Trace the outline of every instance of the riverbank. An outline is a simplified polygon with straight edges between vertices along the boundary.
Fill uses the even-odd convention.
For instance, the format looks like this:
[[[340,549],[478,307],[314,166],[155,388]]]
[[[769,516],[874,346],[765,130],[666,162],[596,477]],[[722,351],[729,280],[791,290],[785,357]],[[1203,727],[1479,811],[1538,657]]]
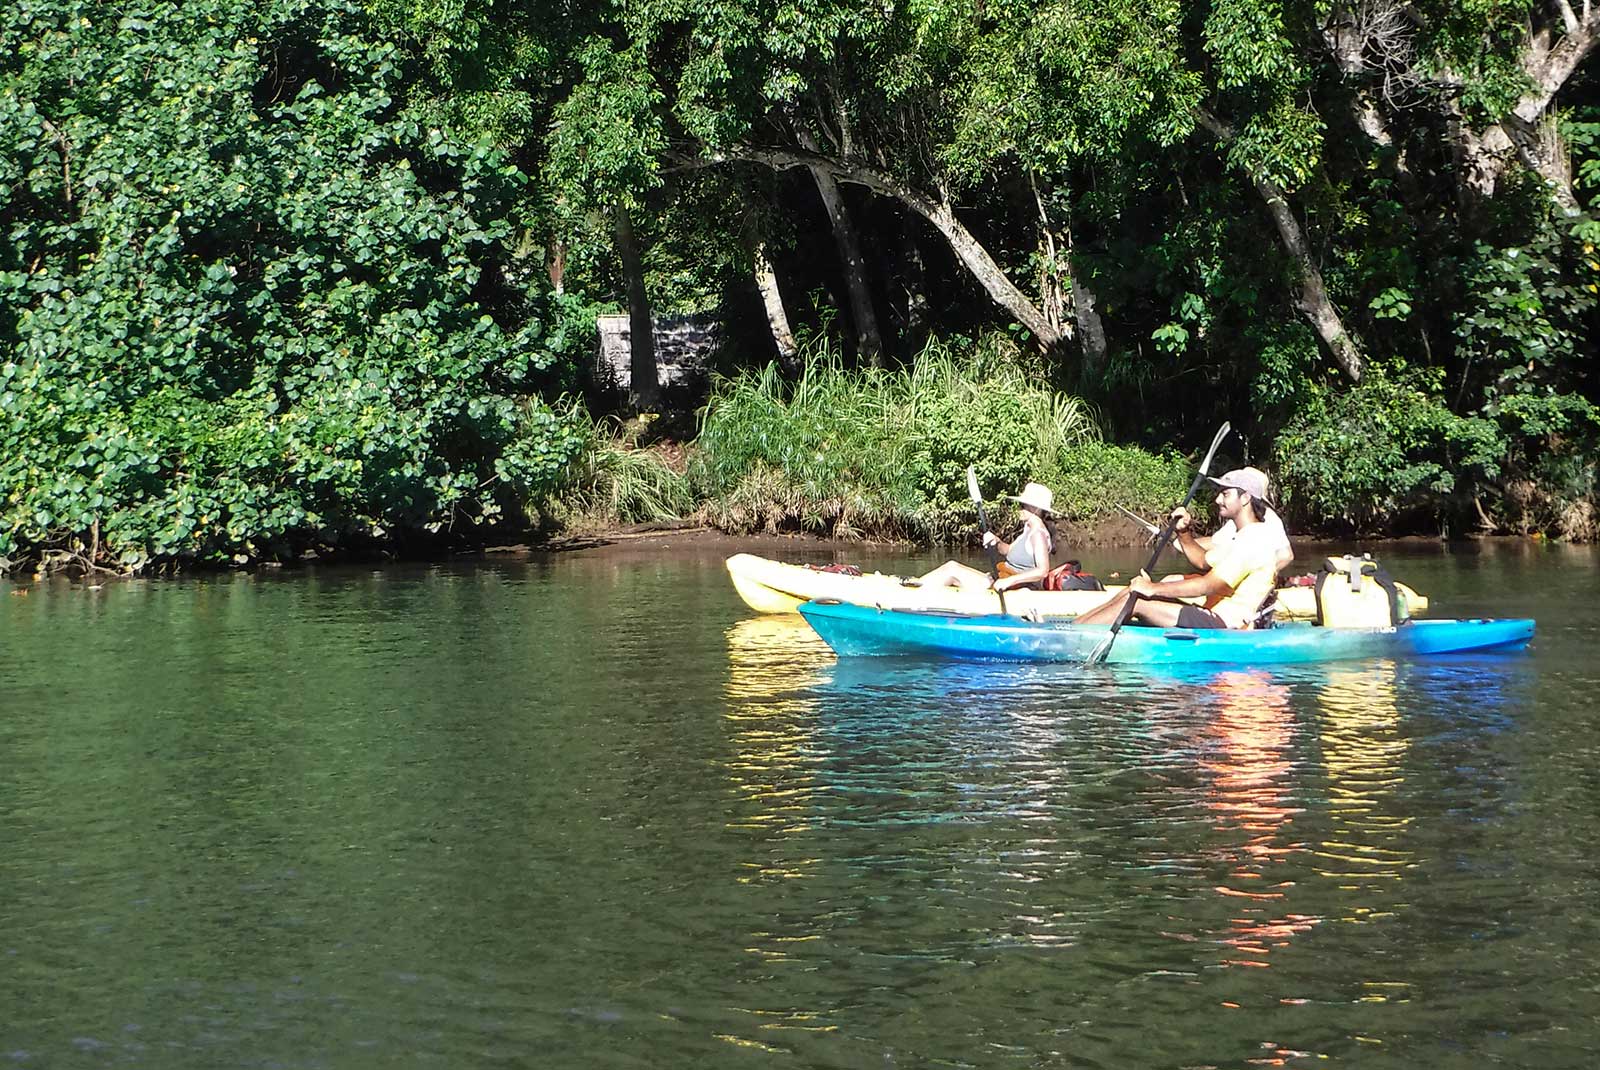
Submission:
[[[635,525],[612,529],[581,530],[556,534],[543,539],[483,549],[484,554],[549,552],[558,553],[606,551],[611,553],[652,552],[685,553],[724,552],[729,555],[742,552],[782,558],[786,553],[823,554],[845,554],[858,549],[916,551],[930,548],[930,544],[904,540],[872,538],[833,538],[811,533],[730,533],[708,525],[667,523]],[[1063,547],[1107,549],[1140,547],[1149,543],[1142,529],[1126,518],[1114,517],[1097,524],[1057,524],[1058,542]],[[953,554],[975,548],[975,544],[953,543],[942,545]]]
[[[471,553],[484,556],[544,554],[726,556],[745,552],[773,558],[832,556],[843,560],[852,556],[943,551],[954,557],[978,552],[976,545],[956,543],[936,547],[904,540],[836,539],[805,533],[730,534],[708,526],[636,525],[628,528],[564,534],[541,540],[489,547]],[[1538,536],[1474,535],[1444,541],[1437,536],[1355,537],[1336,538],[1324,535],[1292,536],[1299,559],[1351,552],[1421,552],[1451,548],[1523,547],[1533,549],[1559,546],[1583,552],[1596,551],[1592,546],[1556,543]],[[1149,538],[1130,521],[1115,519],[1099,525],[1059,525],[1058,532],[1062,554],[1081,551],[1111,553],[1149,548]]]
[[[255,562],[232,567],[195,563],[146,570],[136,575],[165,577],[220,572],[292,572],[309,568],[527,558],[546,555],[575,556],[701,558],[748,553],[779,560],[830,560],[853,563],[864,558],[941,555],[959,559],[982,556],[976,544],[963,542],[936,544],[881,538],[833,538],[805,532],[731,533],[692,520],[546,532],[522,532],[513,537],[473,544],[325,549],[285,562]],[[1473,547],[1567,548],[1577,552],[1596,551],[1595,546],[1554,542],[1540,536],[1472,535],[1450,540],[1418,535],[1397,537],[1300,535],[1292,537],[1298,558],[1309,565],[1324,556],[1367,551],[1378,555]],[[1115,517],[1096,524],[1058,523],[1058,557],[1117,558],[1147,549],[1150,543],[1143,530],[1125,518]],[[51,574],[73,582],[101,583],[133,577],[100,571],[90,577],[59,569]],[[0,575],[0,582],[23,586],[45,577],[27,569]]]

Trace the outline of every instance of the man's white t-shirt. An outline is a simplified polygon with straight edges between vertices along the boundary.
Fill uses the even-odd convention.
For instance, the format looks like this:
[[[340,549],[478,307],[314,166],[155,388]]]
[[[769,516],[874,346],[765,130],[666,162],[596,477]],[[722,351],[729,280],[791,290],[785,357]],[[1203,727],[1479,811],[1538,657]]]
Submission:
[[[1257,526],[1262,528],[1262,535],[1267,541],[1273,552],[1291,549],[1289,538],[1281,519],[1275,511],[1269,508],[1264,517]],[[1233,521],[1228,519],[1211,537],[1211,544],[1206,553],[1206,562],[1208,567],[1215,567],[1220,555],[1236,537],[1237,530]]]

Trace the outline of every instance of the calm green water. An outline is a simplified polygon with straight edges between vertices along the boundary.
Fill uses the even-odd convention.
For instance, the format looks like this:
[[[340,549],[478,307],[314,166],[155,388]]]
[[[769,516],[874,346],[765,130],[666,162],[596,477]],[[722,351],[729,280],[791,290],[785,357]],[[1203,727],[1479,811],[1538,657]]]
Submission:
[[[24,1067],[1323,1067],[1593,1067],[1600,1044],[1600,712],[1600,557],[1588,550],[1517,548],[1387,555],[1398,574],[1433,597],[1435,615],[1535,615],[1540,632],[1526,654],[1161,675],[1122,671],[835,661],[798,622],[748,617],[714,557],[633,555],[110,584],[95,592],[64,583],[0,591],[0,1060]],[[926,566],[867,553],[869,565]],[[1087,562],[1105,573],[1132,555]]]

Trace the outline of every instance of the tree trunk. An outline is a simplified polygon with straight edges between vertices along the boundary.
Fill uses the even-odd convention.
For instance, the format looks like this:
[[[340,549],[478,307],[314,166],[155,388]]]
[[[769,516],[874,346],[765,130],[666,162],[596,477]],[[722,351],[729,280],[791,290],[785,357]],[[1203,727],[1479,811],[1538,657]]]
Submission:
[[[1548,115],[1536,125],[1525,125],[1512,114],[1481,131],[1470,130],[1456,115],[1452,124],[1452,134],[1461,184],[1459,198],[1463,212],[1469,216],[1477,216],[1494,196],[1508,166],[1514,158],[1542,179],[1552,198],[1566,215],[1577,215],[1582,211],[1573,187],[1569,154],[1552,116]]]
[[[564,272],[566,260],[566,242],[562,239],[553,236],[546,245],[545,254],[545,268],[554,292],[560,294],[564,292]]]
[[[1107,340],[1103,322],[1095,307],[1097,299],[1087,281],[1075,266],[1070,250],[1066,262],[1073,306],[1074,317],[1083,357],[1083,369],[1086,375],[1097,376],[1105,370],[1107,357]]]
[[[1582,213],[1573,185],[1570,154],[1553,113],[1546,113],[1536,124],[1527,126],[1509,119],[1502,122],[1515,145],[1518,157],[1524,165],[1542,179],[1556,203],[1567,216],[1576,216]]]
[[[1041,310],[1047,322],[1058,331],[1064,330],[1068,317],[1068,304],[1070,300],[1070,267],[1065,262],[1065,251],[1069,242],[1063,242],[1059,248],[1049,220],[1043,217],[1041,204],[1040,253],[1040,265],[1036,287],[1040,296]]]
[[[1106,341],[1103,323],[1095,309],[1095,296],[1074,262],[1075,244],[1070,218],[1065,219],[1058,229],[1053,220],[1031,172],[1028,178],[1039,214],[1042,250],[1039,290],[1047,319],[1066,335],[1074,333],[1066,325],[1068,306],[1082,352],[1083,370],[1089,376],[1098,375],[1105,365]]]
[[[625,206],[619,205],[614,210],[615,234],[627,287],[630,323],[630,372],[629,403],[635,410],[646,411],[654,409],[659,401],[659,383],[653,333],[653,320],[645,288],[643,272],[629,213]]]
[[[931,311],[926,290],[926,267],[923,253],[914,230],[915,224],[910,216],[902,212],[899,219],[900,225],[901,262],[903,266],[905,297],[904,343],[912,353],[919,352],[925,345],[930,331]]]
[[[1530,33],[1521,66],[1533,87],[1500,121],[1479,132],[1462,122],[1458,106],[1449,105],[1462,181],[1461,200],[1470,213],[1493,196],[1509,162],[1517,158],[1545,181],[1555,202],[1571,215],[1580,210],[1572,186],[1567,151],[1551,121],[1550,112],[1556,96],[1600,40],[1600,9],[1585,1],[1580,18],[1565,0],[1558,0],[1564,32],[1558,40],[1547,26]],[[1458,78],[1446,72],[1435,79],[1444,86],[1460,84]]]
[[[1345,3],[1334,4],[1322,26],[1322,37],[1351,93],[1347,104],[1355,127],[1391,161],[1404,191],[1414,195],[1416,182],[1403,146],[1396,143],[1374,93],[1374,76],[1382,74],[1386,96],[1390,91],[1408,92],[1416,85],[1415,24],[1402,0],[1374,3],[1369,0],[1355,8]],[[1369,51],[1375,56],[1369,63]]]
[[[1033,333],[1044,350],[1055,350],[1071,337],[1066,330],[1051,325],[1037,306],[1012,283],[981,243],[963,226],[946,198],[930,196],[871,166],[792,150],[738,145],[726,151],[686,161],[692,167],[735,160],[759,163],[777,170],[825,168],[838,182],[857,184],[899,202],[934,225],[958,259],[996,304]]]
[[[1458,197],[1463,214],[1469,217],[1477,216],[1495,194],[1501,177],[1515,153],[1515,147],[1501,124],[1495,124],[1480,132],[1469,128],[1453,102],[1450,106],[1452,114],[1451,131],[1460,185]]]
[[[781,366],[787,370],[794,371],[797,365],[798,348],[783,301],[775,268],[766,254],[765,242],[758,238],[752,238],[752,251],[755,280],[763,301],[771,333]]]
[[[1340,315],[1327,294],[1324,281],[1311,256],[1305,236],[1282,191],[1266,179],[1257,179],[1256,185],[1278,230],[1282,243],[1298,266],[1300,285],[1296,302],[1341,369],[1355,382],[1360,381],[1364,368],[1363,358],[1359,348],[1344,326]]]
[[[1335,4],[1322,27],[1322,37],[1343,79],[1351,88],[1350,108],[1356,125],[1370,140],[1384,148],[1392,147],[1393,141],[1383,116],[1372,97],[1369,87],[1369,70],[1366,58],[1367,43],[1366,34],[1367,28],[1347,4]]]
[[[945,200],[926,204],[925,209],[918,209],[941,233],[957,257],[997,304],[1009,312],[1035,335],[1043,349],[1053,352],[1072,336],[1064,325],[1051,323],[1036,305],[1015,286],[983,246],[956,218],[953,207]]]
[[[873,366],[883,366],[883,343],[866,278],[865,268],[858,237],[839,186],[830,170],[813,165],[810,170],[828,214],[843,270],[855,328],[858,357]],[[810,133],[801,128],[797,132],[798,139],[809,152],[818,153],[817,143]]]
[[[1364,366],[1364,361],[1359,347],[1345,328],[1338,312],[1327,293],[1324,281],[1313,259],[1303,230],[1289,205],[1285,194],[1275,183],[1264,177],[1252,175],[1251,180],[1265,204],[1279,234],[1282,245],[1295,263],[1299,274],[1299,290],[1295,302],[1328,349],[1336,364],[1354,381],[1360,381]],[[1226,145],[1234,139],[1234,130],[1202,108],[1198,116],[1200,124]]]

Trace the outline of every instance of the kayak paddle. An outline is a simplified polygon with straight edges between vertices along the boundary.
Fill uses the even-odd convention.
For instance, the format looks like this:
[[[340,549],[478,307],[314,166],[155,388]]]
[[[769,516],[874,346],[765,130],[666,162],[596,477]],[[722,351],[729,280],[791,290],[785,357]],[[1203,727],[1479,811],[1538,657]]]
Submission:
[[[981,492],[973,466],[969,465],[966,472],[969,497],[976,507],[982,531],[987,534],[991,532]],[[986,546],[991,564],[990,574],[992,583],[999,580],[999,566],[1000,556],[997,543]],[[1003,591],[996,590],[1002,616],[1007,613]]]
[[[1107,635],[1090,653],[1083,663],[1087,666],[1095,666],[1104,661],[1121,629],[1132,616],[1138,597],[1130,592],[1124,606]],[[1178,509],[1184,509],[1190,504],[1202,483],[1208,475],[1211,464],[1220,445],[1231,430],[1230,424],[1225,421],[1216,434],[1194,480]],[[1154,549],[1148,562],[1142,571],[1147,575],[1154,569],[1175,531],[1176,519],[1170,515],[1158,533]]]
[[[1144,519],[1137,514],[1119,505],[1114,505],[1114,507],[1130,519],[1146,530],[1149,535],[1153,537],[1159,534],[1160,528],[1156,525]]]

